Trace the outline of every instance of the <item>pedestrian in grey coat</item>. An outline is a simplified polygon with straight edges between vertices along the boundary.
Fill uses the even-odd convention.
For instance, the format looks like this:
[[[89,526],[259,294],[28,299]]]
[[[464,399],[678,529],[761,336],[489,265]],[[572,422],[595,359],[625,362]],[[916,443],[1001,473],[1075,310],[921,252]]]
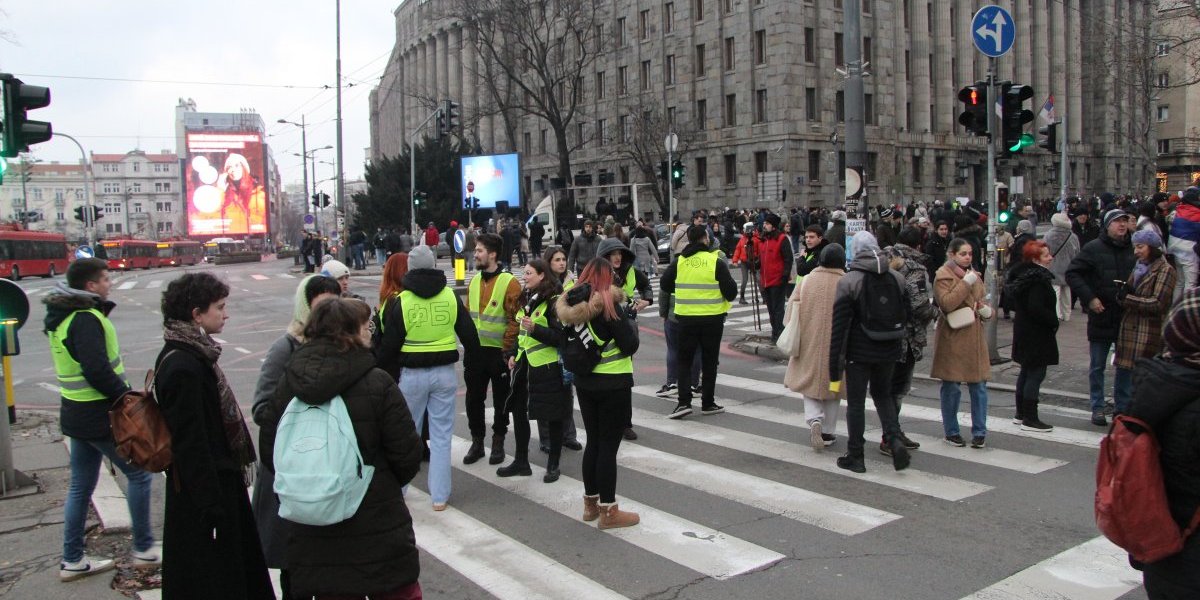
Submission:
[[[1054,277],[1052,285],[1057,297],[1057,304],[1056,313],[1060,321],[1069,321],[1071,316],[1072,300],[1071,290],[1066,281],[1065,275],[1068,267],[1080,250],[1080,242],[1072,229],[1072,223],[1067,213],[1055,213],[1050,220],[1052,227],[1042,238],[1054,259],[1049,268]],[[1013,259],[1020,260],[1020,256]]]

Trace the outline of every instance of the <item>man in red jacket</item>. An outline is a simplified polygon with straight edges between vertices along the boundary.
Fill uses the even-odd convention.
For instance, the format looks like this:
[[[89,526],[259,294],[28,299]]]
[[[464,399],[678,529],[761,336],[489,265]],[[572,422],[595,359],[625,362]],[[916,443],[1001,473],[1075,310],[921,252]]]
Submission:
[[[770,212],[765,218],[762,235],[754,241],[756,253],[758,257],[761,271],[760,278],[764,298],[770,320],[772,341],[777,340],[781,334],[784,326],[783,320],[786,297],[787,284],[790,278],[793,261],[793,252],[789,239],[780,231],[781,217]]]

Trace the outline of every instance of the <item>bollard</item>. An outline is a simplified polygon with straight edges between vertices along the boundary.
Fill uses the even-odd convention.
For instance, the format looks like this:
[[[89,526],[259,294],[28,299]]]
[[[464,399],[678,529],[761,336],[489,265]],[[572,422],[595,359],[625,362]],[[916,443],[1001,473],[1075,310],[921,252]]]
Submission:
[[[464,285],[465,281],[465,259],[457,256],[454,260],[454,270],[456,285]]]

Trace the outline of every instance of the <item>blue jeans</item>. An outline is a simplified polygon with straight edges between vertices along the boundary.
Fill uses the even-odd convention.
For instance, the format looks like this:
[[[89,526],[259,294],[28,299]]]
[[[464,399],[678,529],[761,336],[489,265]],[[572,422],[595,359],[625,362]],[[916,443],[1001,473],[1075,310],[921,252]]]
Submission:
[[[674,384],[678,382],[677,368],[676,365],[677,340],[679,324],[667,318],[664,322],[664,332],[667,345],[667,367],[666,384]],[[701,369],[701,352],[696,352],[692,365],[691,381],[695,384],[700,383]]]
[[[112,440],[89,441],[70,438],[70,482],[64,510],[63,562],[77,562],[83,559],[85,547],[84,538],[88,506],[99,477],[102,458],[106,456],[123,472],[129,482],[126,497],[133,528],[133,549],[140,552],[150,549],[154,542],[150,521],[150,499],[152,474],[128,463],[116,453]]]
[[[383,248],[376,248],[375,251],[377,261],[380,267],[384,266],[387,259],[386,250]]]
[[[961,435],[958,420],[958,410],[961,397],[960,382],[943,381],[940,390],[941,407],[944,433],[946,437]],[[986,381],[985,382],[967,383],[970,399],[972,424],[971,431],[972,437],[985,437],[987,433],[986,423],[987,415],[987,400]]]
[[[355,244],[350,246],[353,269],[364,269],[365,265],[364,244]]]
[[[450,453],[455,413],[455,402],[458,380],[453,364],[428,368],[402,368],[399,386],[415,423],[420,424],[424,415],[428,412],[430,458],[428,477],[429,493],[433,503],[439,504],[448,502],[451,490],[451,458]]]
[[[1089,345],[1090,356],[1089,375],[1089,390],[1091,409],[1093,413],[1101,412],[1104,407],[1105,370],[1107,365],[1108,353],[1113,343],[1091,341]],[[1123,414],[1128,411],[1131,400],[1132,390],[1132,375],[1131,370],[1117,367],[1114,378],[1114,400],[1116,411]]]

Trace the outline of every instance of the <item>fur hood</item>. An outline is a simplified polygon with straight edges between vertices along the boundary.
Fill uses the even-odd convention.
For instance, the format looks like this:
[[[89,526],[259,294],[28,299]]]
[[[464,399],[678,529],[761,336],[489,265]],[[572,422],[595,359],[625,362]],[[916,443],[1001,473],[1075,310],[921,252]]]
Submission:
[[[590,285],[585,284],[576,286],[566,293],[560,295],[555,305],[556,313],[560,322],[569,325],[578,325],[586,323],[602,314],[604,308],[600,295],[592,294]],[[623,290],[615,286],[610,287],[613,300],[618,306],[624,303],[626,298]]]
[[[107,316],[115,306],[113,302],[101,299],[98,295],[90,292],[69,287],[63,281],[59,281],[50,294],[43,298],[42,302],[47,306],[47,312],[44,318],[44,332],[49,332],[56,329],[66,317],[76,311],[94,308]]]

